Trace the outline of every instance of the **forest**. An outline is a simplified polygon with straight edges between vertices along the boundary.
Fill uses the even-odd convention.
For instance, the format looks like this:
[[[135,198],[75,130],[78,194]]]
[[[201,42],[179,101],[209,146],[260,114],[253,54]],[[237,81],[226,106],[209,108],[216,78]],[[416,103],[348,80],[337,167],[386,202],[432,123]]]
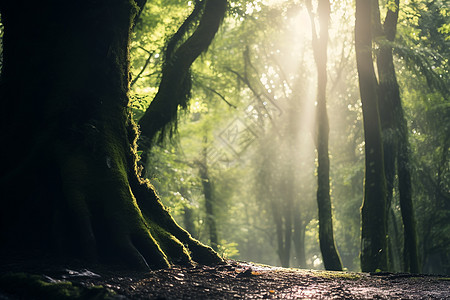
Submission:
[[[112,265],[124,264],[140,269],[158,269],[176,265],[211,264],[228,259],[304,269],[367,272],[396,272],[450,275],[450,66],[450,0],[191,0],[80,1],[75,5],[25,0],[0,2],[0,102],[4,105],[1,123],[3,146],[0,179],[0,239],[2,262],[20,259],[78,259]]]
[[[208,50],[195,61],[191,69],[192,85],[189,101],[177,120],[177,134],[166,136],[166,140],[153,147],[149,155],[147,175],[176,220],[196,238],[211,246],[225,257],[287,267],[324,268],[320,240],[320,221],[318,213],[318,178],[321,164],[317,140],[320,126],[329,127],[329,143],[324,155],[329,154],[328,196],[332,206],[332,235],[344,269],[355,271],[360,270],[361,236],[360,210],[364,196],[365,144],[363,121],[366,117],[361,103],[355,54],[355,1],[331,1],[327,16],[321,1],[230,1],[228,12]],[[397,98],[388,94],[379,107],[383,139],[386,191],[386,229],[389,270],[408,271],[408,263],[403,260],[409,247],[417,247],[415,272],[450,273],[449,159],[449,68],[449,1],[379,1],[378,22],[370,25],[374,33],[372,54],[380,90],[388,89],[391,84],[397,84]],[[196,2],[162,2],[152,4],[143,14],[136,26],[131,52],[133,77],[131,91],[134,117],[138,120],[154,98],[161,80],[161,70],[167,61],[167,40],[175,34],[194,8]],[[407,155],[405,168],[410,172],[409,203],[403,209],[401,183],[401,159],[398,155]],[[405,244],[404,210],[409,210],[415,219],[416,245]],[[393,74],[381,79],[382,54],[392,52]],[[324,56],[323,79],[318,79],[317,56]],[[319,80],[325,81],[326,100],[321,100],[318,88]],[[398,13],[395,25],[388,25],[389,13]],[[376,157],[374,163],[380,167],[384,158]],[[385,34],[388,30],[394,30],[392,37]],[[406,145],[398,145],[404,138]]]

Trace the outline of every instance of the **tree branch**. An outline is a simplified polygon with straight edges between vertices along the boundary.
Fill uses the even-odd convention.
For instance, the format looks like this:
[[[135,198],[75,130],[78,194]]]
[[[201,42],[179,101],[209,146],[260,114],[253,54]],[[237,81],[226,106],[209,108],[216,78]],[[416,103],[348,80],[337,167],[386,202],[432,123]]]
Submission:
[[[158,91],[155,97],[139,122],[141,133],[147,140],[149,144],[147,146],[153,145],[158,134],[160,143],[168,131],[170,136],[176,129],[178,112],[178,107],[186,109],[190,95],[192,83],[190,73],[190,67],[200,54],[207,50],[213,39],[225,15],[227,7],[227,0],[205,0],[203,12],[200,19],[199,24],[191,36],[177,48],[173,49],[179,41],[178,37],[172,40],[166,48],[165,61],[162,72],[162,76]],[[178,30],[180,33],[185,32],[186,28],[182,25],[183,29]],[[184,22],[190,24],[192,13],[188,21]],[[202,2],[198,2],[197,6],[199,5],[203,7]]]
[[[135,78],[131,81],[130,86],[130,88],[134,85],[143,73],[150,62],[150,61],[153,56],[154,52],[151,52],[147,50],[142,47],[138,47],[149,53],[149,56],[144,64],[144,65],[140,71]]]
[[[202,0],[196,0],[194,9],[191,13],[185,20],[174,35],[170,39],[166,47],[165,54],[165,62],[169,61],[172,57],[176,47],[186,34],[193,25],[198,16],[203,9],[206,1]]]
[[[221,94],[212,88],[206,85],[205,85],[198,81],[196,81],[196,85],[197,84],[203,88],[208,90],[209,91],[213,92],[214,94],[218,96],[229,106],[235,109],[237,109],[237,106],[233,104],[226,100],[226,98]]]

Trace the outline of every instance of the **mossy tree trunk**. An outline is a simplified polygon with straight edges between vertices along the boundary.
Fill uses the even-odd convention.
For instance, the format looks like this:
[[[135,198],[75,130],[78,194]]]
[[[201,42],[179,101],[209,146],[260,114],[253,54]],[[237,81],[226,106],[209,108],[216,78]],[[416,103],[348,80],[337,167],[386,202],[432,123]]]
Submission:
[[[330,192],[330,163],[328,150],[329,126],[326,103],[327,75],[327,58],[328,30],[330,15],[330,5],[329,0],[318,0],[318,12],[320,28],[318,35],[314,25],[315,21],[312,12],[311,0],[307,2],[309,12],[311,17],[313,50],[317,69],[318,79],[316,117],[316,145],[318,162],[317,173],[318,183],[317,192],[317,196],[319,227],[319,235],[320,247],[324,264],[325,270],[342,270],[342,263],[335,244],[333,229],[332,208]]]
[[[416,229],[412,198],[412,190],[410,169],[409,162],[409,145],[407,125],[402,106],[399,86],[397,81],[391,44],[395,39],[399,8],[399,1],[395,0],[396,8],[388,8],[384,22],[381,25],[378,10],[375,27],[379,27],[377,39],[379,46],[379,51],[377,57],[377,64],[379,84],[380,117],[383,136],[384,154],[384,162],[387,185],[387,194],[386,213],[390,210],[396,171],[398,175],[398,185],[400,197],[400,202],[404,232],[404,241],[403,254],[404,271],[408,271],[418,273],[419,269],[417,246]],[[375,9],[379,10],[378,2]]]
[[[386,211],[386,184],[384,168],[383,149],[378,104],[377,80],[375,74],[372,58],[372,32],[371,28],[372,6],[374,0],[356,0],[355,45],[358,75],[364,122],[365,150],[365,176],[363,204],[361,210],[361,223],[362,227],[361,238],[361,269],[365,272],[370,272],[387,269]]]
[[[395,183],[396,167],[398,143],[398,132],[396,126],[395,102],[400,100],[399,89],[395,74],[391,46],[386,42],[392,42],[395,35],[395,30],[394,19],[396,25],[396,18],[391,10],[389,10],[383,25],[380,21],[380,14],[378,1],[373,1],[373,32],[376,40],[379,44],[379,51],[376,57],[378,76],[379,109],[383,143],[384,165],[386,184],[386,215],[388,217],[391,208]],[[388,269],[393,271],[394,260],[393,253],[389,248],[388,255]],[[389,240],[394,238],[388,235],[388,247],[394,243]],[[386,229],[388,233],[389,221],[386,217]],[[387,32],[389,37],[385,36]]]
[[[139,9],[134,1],[120,0],[80,1],[68,5],[58,1],[1,1],[0,10],[5,28],[2,76],[0,80],[0,101],[9,112],[0,121],[3,138],[10,145],[2,157],[1,182],[0,240],[2,257],[16,256],[41,259],[45,257],[78,258],[93,262],[115,263],[145,269],[166,267],[172,264],[212,263],[221,261],[215,252],[191,238],[189,234],[178,226],[161,203],[151,185],[138,176],[136,165],[136,145],[137,131],[128,113],[129,60],[128,53],[130,30],[134,16]]]
[[[161,80],[158,91],[147,110],[139,121],[141,133],[141,138],[139,141],[139,147],[143,151],[142,158],[144,166],[147,159],[147,153],[154,143],[158,141],[162,141],[167,135],[171,135],[176,130],[178,114],[178,110],[187,108],[190,96],[192,83],[190,69],[192,64],[202,53],[206,51],[215,36],[224,17],[228,6],[227,0],[206,0],[202,1],[196,1],[196,6],[191,14],[185,21],[169,42],[166,48]],[[185,39],[186,35],[198,20],[198,25],[190,36]]]

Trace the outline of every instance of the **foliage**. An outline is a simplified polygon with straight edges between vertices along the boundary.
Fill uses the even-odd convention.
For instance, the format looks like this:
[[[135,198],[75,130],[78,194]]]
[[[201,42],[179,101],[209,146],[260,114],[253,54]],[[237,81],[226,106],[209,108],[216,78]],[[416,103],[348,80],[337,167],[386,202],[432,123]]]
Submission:
[[[173,141],[153,150],[149,164],[150,178],[179,223],[186,225],[185,213],[193,213],[193,235],[208,243],[205,225],[204,198],[196,164],[203,147],[207,147],[210,173],[217,195],[217,219],[221,240],[220,251],[231,257],[278,265],[276,233],[270,199],[282,200],[285,192],[280,184],[286,176],[285,168],[296,164],[296,186],[298,195],[305,200],[299,213],[304,218],[307,267],[321,268],[320,252],[318,248],[315,206],[307,204],[314,196],[314,160],[306,154],[313,149],[310,132],[306,128],[300,136],[297,154],[287,151],[290,137],[284,131],[288,114],[294,110],[286,104],[297,102],[304,106],[295,111],[300,123],[311,119],[306,107],[313,104],[314,71],[307,15],[300,1],[230,1],[229,12],[214,42],[192,67],[193,90],[189,110],[180,117],[179,134]],[[448,79],[449,40],[448,35],[448,1],[415,0],[401,3],[398,33],[394,47],[396,68],[407,118],[413,156],[414,194],[423,262],[427,266],[430,255],[449,253],[448,190],[450,176],[447,155],[449,130]],[[330,147],[332,194],[336,240],[345,269],[359,271],[360,208],[363,194],[364,152],[361,104],[359,100],[353,45],[353,1],[332,1],[328,70],[329,74]],[[134,100],[133,111],[138,119],[156,92],[165,44],[193,9],[193,2],[171,1],[154,1],[149,3],[136,26],[132,50],[132,70],[135,77],[147,65],[132,88]],[[242,133],[239,137],[241,149],[226,139],[232,128]],[[400,220],[398,206],[398,192],[394,192],[393,209],[395,220]],[[291,262],[297,264],[297,258],[292,250]],[[380,1],[387,8],[394,1]],[[266,182],[261,179],[262,175],[271,177]]]
[[[408,68],[415,71],[418,76],[423,75],[426,79],[427,85],[432,89],[440,92],[443,97],[448,99],[450,76],[449,62],[450,56],[450,36],[447,28],[450,21],[450,2],[447,0],[430,1],[432,0],[414,0],[406,7],[399,23],[400,41],[394,50],[403,60]]]
[[[177,29],[193,8],[192,1],[186,5],[186,1],[174,1],[160,0],[158,1],[147,1],[146,5],[136,23],[133,33],[133,37],[130,50],[131,62],[132,89],[132,100],[131,104],[134,112],[138,113],[135,117],[137,121],[156,94],[161,72],[163,61],[163,53],[168,39],[175,33]]]
[[[448,33],[444,27],[450,22],[449,7],[449,1],[418,1],[413,1],[407,6],[399,24],[401,46],[394,49],[400,54],[397,63],[400,75],[399,80],[401,85],[410,133],[411,148],[414,192],[423,270],[430,273],[448,273],[450,264],[448,255],[450,244],[448,237],[450,223],[449,218],[449,159],[447,155],[449,147],[450,128],[450,113],[448,100],[449,72],[448,62],[450,58]],[[408,48],[411,55],[403,55],[402,49]]]
[[[448,152],[450,136],[449,125],[449,102],[436,92],[432,93],[420,88],[428,85],[423,78],[416,78],[412,82],[404,81],[406,95],[411,100],[407,105],[407,111],[412,121],[410,126],[412,141],[413,164],[416,171],[414,178],[417,208],[422,213],[418,214],[418,218],[421,241],[422,259],[425,272],[449,272],[448,256],[450,244],[449,236],[450,226],[448,219],[450,215],[450,197],[449,193],[450,183],[450,173]]]

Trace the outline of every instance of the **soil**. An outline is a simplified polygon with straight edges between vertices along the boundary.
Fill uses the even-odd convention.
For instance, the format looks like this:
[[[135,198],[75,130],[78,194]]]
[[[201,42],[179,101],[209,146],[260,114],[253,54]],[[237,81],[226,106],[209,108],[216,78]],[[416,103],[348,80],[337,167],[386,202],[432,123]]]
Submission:
[[[450,278],[436,275],[385,273],[362,273],[319,271],[281,268],[231,260],[214,266],[175,267],[151,272],[113,271],[109,269],[99,268],[94,271],[81,268],[71,268],[53,267],[47,264],[32,268],[25,268],[20,264],[0,265],[0,300],[27,299],[189,299],[450,299]],[[55,287],[66,288],[68,283],[72,289],[50,295],[55,292]],[[41,283],[40,290],[35,285],[27,283],[27,281],[37,280]],[[20,281],[19,288],[15,287],[14,281]],[[29,274],[39,275],[30,277]],[[29,277],[23,279],[24,274]]]

